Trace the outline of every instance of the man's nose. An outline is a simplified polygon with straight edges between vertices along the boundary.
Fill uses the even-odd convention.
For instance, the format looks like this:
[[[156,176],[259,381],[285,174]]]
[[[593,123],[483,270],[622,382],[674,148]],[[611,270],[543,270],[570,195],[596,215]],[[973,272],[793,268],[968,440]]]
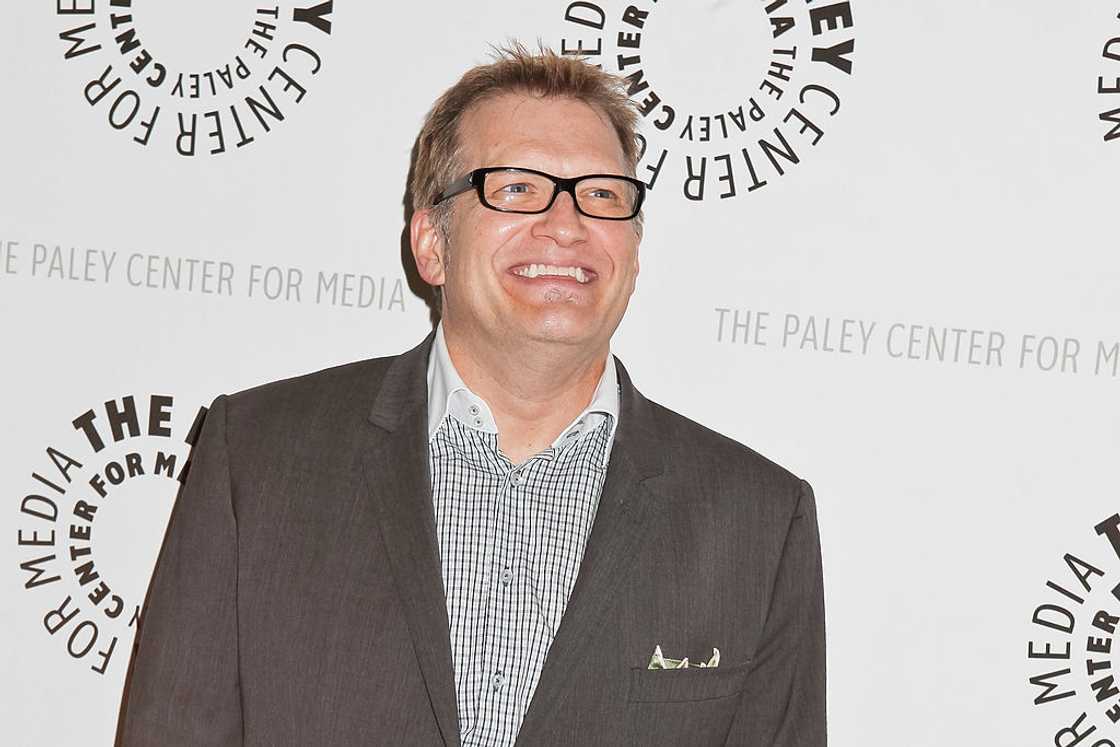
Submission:
[[[553,239],[559,244],[569,244],[585,239],[587,234],[586,217],[578,212],[574,199],[570,193],[562,191],[558,194],[550,208],[542,216],[542,220],[537,223],[534,233],[539,236],[546,236]]]

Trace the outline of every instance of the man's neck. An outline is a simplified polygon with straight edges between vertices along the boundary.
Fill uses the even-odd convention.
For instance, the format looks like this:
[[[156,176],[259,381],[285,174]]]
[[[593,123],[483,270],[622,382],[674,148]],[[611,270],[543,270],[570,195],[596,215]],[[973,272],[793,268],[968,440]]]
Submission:
[[[498,429],[499,448],[516,465],[551,444],[566,426],[588,406],[602,376],[610,346],[590,350],[556,343],[536,342],[516,348],[488,344],[483,340],[466,340],[454,327],[444,324],[444,335],[449,357],[466,386],[485,401],[490,408]]]

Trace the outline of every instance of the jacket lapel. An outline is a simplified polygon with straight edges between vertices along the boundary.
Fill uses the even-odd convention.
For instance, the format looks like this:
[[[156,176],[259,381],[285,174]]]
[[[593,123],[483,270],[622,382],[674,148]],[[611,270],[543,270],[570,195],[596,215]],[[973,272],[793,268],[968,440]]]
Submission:
[[[426,367],[434,334],[429,334],[421,344],[396,358],[386,373],[370,413],[361,452],[367,487],[377,508],[382,538],[388,554],[397,591],[404,609],[415,652],[430,699],[431,706],[446,745],[459,745],[459,729],[448,621],[435,524],[428,464]]]
[[[634,388],[624,366],[616,359],[621,394],[619,422],[596,515],[575,583],[518,737],[517,744],[538,744],[544,741],[555,710],[571,689],[572,661],[594,655],[588,648],[621,584],[628,578],[644,532],[662,508],[665,496],[649,487],[647,481],[663,472],[663,449],[659,448],[653,405]]]

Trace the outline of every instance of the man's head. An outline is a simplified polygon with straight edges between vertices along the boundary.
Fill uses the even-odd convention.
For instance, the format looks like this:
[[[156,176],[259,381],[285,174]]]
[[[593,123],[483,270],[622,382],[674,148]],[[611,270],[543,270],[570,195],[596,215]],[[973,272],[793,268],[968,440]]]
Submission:
[[[519,46],[502,52],[494,63],[474,68],[434,103],[419,136],[411,186],[414,212],[410,229],[412,249],[421,278],[442,291],[444,325],[462,335],[499,344],[533,340],[604,348],[623,315],[637,275],[640,218],[613,220],[583,214],[625,215],[625,203],[641,191],[625,192],[613,213],[594,206],[613,194],[599,183],[583,182],[557,194],[550,208],[537,214],[502,212],[482,204],[507,205],[538,187],[512,179],[486,181],[484,188],[501,192],[479,194],[476,184],[446,192],[474,170],[489,167],[520,167],[567,179],[595,173],[633,176],[637,155],[635,132],[637,115],[618,79],[581,61],[545,51],[535,56]],[[545,178],[538,186],[552,189]]]

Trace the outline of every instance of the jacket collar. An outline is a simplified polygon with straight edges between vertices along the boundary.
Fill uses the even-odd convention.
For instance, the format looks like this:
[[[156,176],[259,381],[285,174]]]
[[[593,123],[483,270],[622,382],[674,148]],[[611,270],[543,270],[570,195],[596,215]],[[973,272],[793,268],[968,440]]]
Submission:
[[[418,345],[394,358],[379,387],[369,415],[370,422],[390,432],[397,429],[406,415],[414,415],[415,408],[423,406],[425,420],[427,415],[425,370],[435,335],[434,329]]]

